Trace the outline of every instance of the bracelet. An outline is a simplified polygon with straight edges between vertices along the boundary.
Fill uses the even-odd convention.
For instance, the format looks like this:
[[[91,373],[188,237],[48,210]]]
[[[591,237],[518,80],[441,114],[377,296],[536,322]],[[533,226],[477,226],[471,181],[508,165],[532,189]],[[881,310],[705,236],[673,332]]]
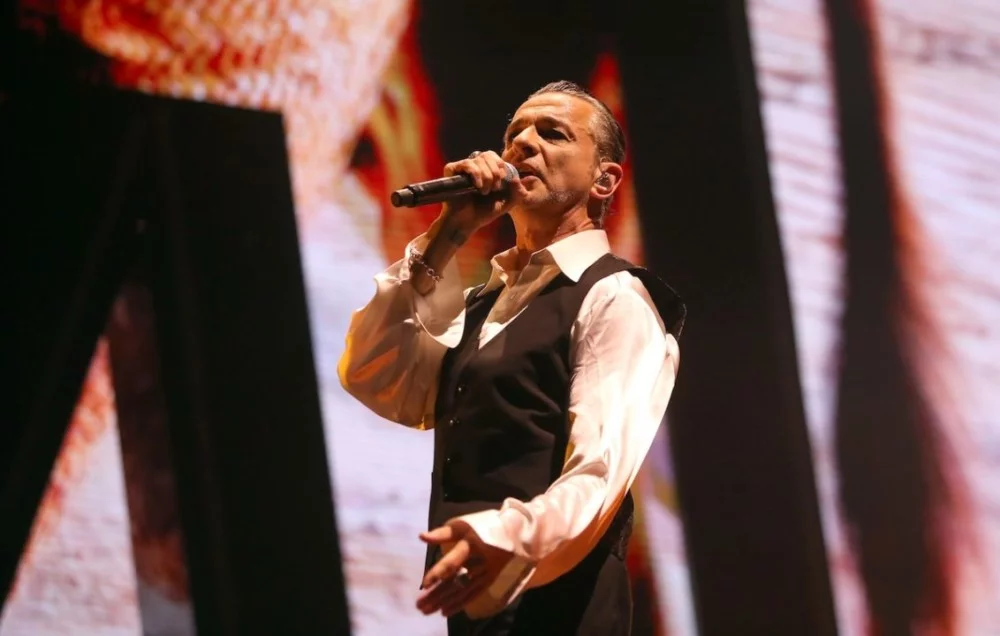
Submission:
[[[418,265],[425,271],[427,275],[435,281],[439,283],[444,277],[440,274],[425,261],[422,253],[416,250],[412,250],[409,260],[411,270],[414,265]]]

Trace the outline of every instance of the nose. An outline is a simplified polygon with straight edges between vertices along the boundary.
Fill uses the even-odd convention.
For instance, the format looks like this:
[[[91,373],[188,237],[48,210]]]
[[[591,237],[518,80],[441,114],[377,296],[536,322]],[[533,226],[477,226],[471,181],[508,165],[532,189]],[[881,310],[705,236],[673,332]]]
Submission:
[[[511,142],[510,146],[518,158],[528,158],[533,156],[538,153],[537,137],[533,126],[528,126],[517,134]]]

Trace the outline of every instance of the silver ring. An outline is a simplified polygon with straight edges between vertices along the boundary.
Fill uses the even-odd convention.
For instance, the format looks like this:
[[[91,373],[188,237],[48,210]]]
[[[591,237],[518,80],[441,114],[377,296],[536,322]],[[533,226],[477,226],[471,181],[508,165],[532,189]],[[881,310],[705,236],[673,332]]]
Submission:
[[[456,585],[463,588],[468,586],[470,582],[470,578],[468,570],[465,568],[461,568],[454,578],[454,581]]]
[[[468,159],[473,159],[482,154],[481,151],[476,150],[471,153],[468,157]]]

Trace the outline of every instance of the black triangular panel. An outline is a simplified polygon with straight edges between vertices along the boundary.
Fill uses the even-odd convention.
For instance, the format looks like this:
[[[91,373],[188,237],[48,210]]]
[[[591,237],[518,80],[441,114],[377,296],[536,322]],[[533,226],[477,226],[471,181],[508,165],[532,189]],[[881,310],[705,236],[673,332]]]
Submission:
[[[72,411],[91,353],[113,306],[142,322],[127,323],[116,313],[107,324],[116,389],[135,400],[121,404],[123,452],[141,454],[160,471],[171,471],[176,501],[163,500],[181,529],[198,634],[349,633],[347,607],[306,306],[282,122],[280,115],[115,91],[74,89],[57,96],[20,91],[3,110],[6,172],[4,252],[15,266],[6,268],[5,347],[4,364],[11,394],[0,439],[0,581],[7,592]],[[147,504],[163,493],[144,481],[152,467],[136,470],[125,467],[134,526],[150,521],[149,509],[138,519],[137,501]],[[134,381],[137,372],[156,376],[154,389]]]

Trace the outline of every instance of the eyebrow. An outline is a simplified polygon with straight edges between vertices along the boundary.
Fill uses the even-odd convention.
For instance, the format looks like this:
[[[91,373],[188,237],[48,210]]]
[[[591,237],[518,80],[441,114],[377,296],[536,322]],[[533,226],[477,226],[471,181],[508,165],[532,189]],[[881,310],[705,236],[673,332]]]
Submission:
[[[539,116],[535,121],[536,124],[543,123],[555,127],[560,127],[564,129],[572,139],[577,138],[568,122],[553,116],[548,115]],[[511,131],[515,129],[519,125],[523,123],[524,119],[523,117],[514,120],[510,122],[503,135],[503,140],[505,144]]]

